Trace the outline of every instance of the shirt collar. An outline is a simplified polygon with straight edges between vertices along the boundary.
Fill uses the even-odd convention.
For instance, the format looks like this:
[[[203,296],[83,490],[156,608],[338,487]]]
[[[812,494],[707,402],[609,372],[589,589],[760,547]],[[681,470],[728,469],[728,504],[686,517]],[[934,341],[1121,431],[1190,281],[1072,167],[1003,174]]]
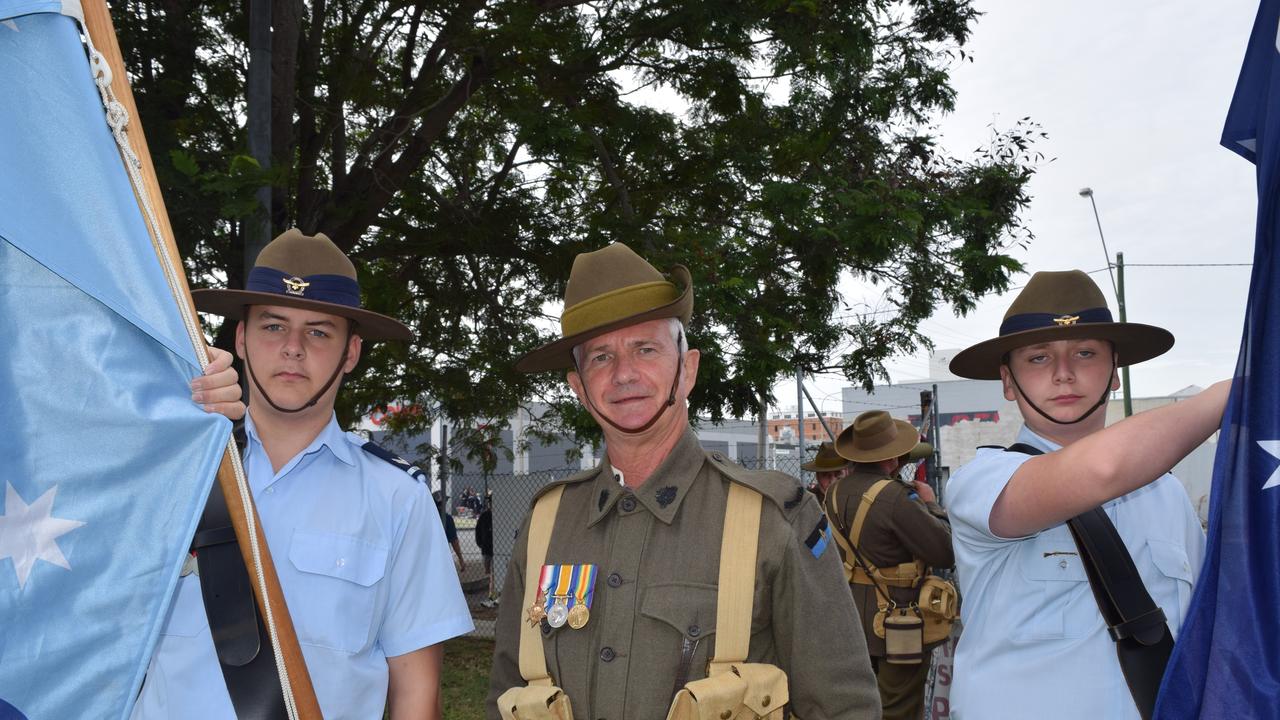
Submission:
[[[1017,438],[1017,442],[1024,443],[1040,449],[1046,452],[1053,452],[1061,449],[1062,446],[1037,434],[1024,424],[1021,429]]]
[[[278,475],[286,474],[296,464],[299,459],[322,449],[327,449],[338,460],[349,466],[355,467],[355,460],[352,454],[351,445],[346,439],[345,433],[341,430],[336,420],[336,414],[331,414],[329,421],[309,445],[287,462]],[[249,441],[247,452],[252,451],[265,452],[252,417],[252,412],[248,411],[245,417],[246,434]]]
[[[611,512],[615,503],[626,494],[631,494],[647,509],[663,522],[670,525],[694,481],[698,476],[706,457],[692,429],[688,428],[663,461],[642,486],[633,490],[621,486],[618,477],[621,473],[613,469],[606,455],[593,482],[592,490],[593,506],[588,518],[588,526],[593,526]]]

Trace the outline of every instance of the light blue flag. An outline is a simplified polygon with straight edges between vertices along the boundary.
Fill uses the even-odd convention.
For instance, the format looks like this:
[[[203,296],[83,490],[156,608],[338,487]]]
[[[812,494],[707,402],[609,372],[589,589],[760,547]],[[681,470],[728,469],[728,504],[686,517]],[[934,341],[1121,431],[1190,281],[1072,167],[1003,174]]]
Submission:
[[[58,3],[0,0],[0,719],[127,718],[140,684],[230,430],[225,418],[206,415],[189,400],[188,381],[199,373],[196,357],[151,243],[109,130],[74,19],[56,13]]]

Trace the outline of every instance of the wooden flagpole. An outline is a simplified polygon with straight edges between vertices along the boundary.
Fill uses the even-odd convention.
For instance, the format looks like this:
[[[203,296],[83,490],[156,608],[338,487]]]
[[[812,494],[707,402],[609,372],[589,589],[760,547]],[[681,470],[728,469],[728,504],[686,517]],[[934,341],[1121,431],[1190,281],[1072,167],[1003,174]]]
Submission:
[[[254,566],[250,547],[247,514],[252,513],[267,590],[265,598],[257,581],[251,582],[259,608],[265,618],[268,603],[276,626],[279,645],[275,650],[283,657],[300,719],[320,720],[322,716],[261,526],[252,502],[246,507],[238,489],[231,450],[224,454],[217,478],[225,498],[245,565],[253,581]],[[173,240],[173,234],[128,78],[106,0],[84,0],[83,5],[85,25],[97,49],[106,59],[112,74],[112,89],[117,99],[129,112],[128,137],[140,161],[146,193],[160,225],[162,238],[152,238],[169,256],[175,267],[182,268],[182,261]],[[179,272],[178,277],[187,307],[194,307],[185,274]]]

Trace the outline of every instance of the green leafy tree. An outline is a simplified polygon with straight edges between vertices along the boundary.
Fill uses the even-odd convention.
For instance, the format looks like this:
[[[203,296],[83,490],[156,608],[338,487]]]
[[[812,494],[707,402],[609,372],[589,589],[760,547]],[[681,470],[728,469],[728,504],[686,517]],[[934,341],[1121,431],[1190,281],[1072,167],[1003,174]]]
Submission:
[[[387,402],[417,403],[421,412],[396,414],[392,427],[420,429],[440,412],[469,428],[536,398],[554,406],[538,430],[594,434],[594,424],[566,398],[561,377],[518,375],[512,359],[555,335],[559,301],[574,255],[616,240],[629,243],[660,269],[681,262],[693,271],[697,299],[691,339],[705,353],[693,410],[713,418],[754,414],[774,381],[800,365],[815,370],[838,369],[866,386],[885,373],[884,360],[927,342],[917,328],[943,301],[965,312],[985,293],[1003,290],[1019,266],[1008,250],[1031,236],[1021,222],[1038,129],[1026,120],[997,133],[970,157],[955,157],[938,148],[930,123],[954,104],[947,69],[958,60],[978,15],[968,0],[707,0],[459,0],[415,3],[404,0],[274,0],[271,170],[247,158],[243,121],[248,29],[245,2],[124,0],[115,14],[178,240],[199,283],[242,285],[245,224],[257,185],[273,185],[272,226],[324,232],[358,261],[368,306],[408,322],[417,336],[409,347],[388,343],[371,348],[339,403],[344,421]],[[850,274],[884,291],[873,308],[842,301],[837,283]],[[466,434],[473,449],[494,445],[493,431]]]

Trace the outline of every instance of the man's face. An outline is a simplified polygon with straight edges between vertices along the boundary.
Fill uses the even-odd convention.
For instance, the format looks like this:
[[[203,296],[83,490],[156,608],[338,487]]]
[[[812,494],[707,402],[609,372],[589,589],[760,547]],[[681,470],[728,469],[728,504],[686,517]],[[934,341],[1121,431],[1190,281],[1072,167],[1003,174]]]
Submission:
[[[1011,371],[1025,394],[1025,400],[1029,400],[1056,420],[1068,422],[1078,419],[1095,404],[1107,388],[1114,390],[1119,387],[1119,380],[1113,366],[1113,350],[1109,342],[1091,339],[1054,341],[1019,348],[1011,352],[1008,364],[1000,367],[1005,399],[1017,401],[1025,419],[1033,424],[1040,420],[1038,414],[1026,407],[1013,382]],[[1098,413],[1099,422],[1105,424],[1105,413]]]
[[[349,372],[359,360],[361,341],[359,335],[348,335],[349,322],[346,318],[314,311],[282,306],[252,306],[237,329],[236,342],[237,353],[242,360],[247,354],[258,382],[277,405],[287,408],[300,407],[310,400],[329,380],[336,369],[345,347],[349,351],[341,372]],[[338,385],[336,381],[315,407],[326,414],[331,411]],[[254,402],[259,394],[256,386],[250,382],[251,405],[258,409],[266,408],[265,403]]]
[[[677,372],[677,364],[683,362],[680,384],[676,391],[677,404],[682,405],[695,383],[699,356],[697,350],[688,350],[681,358],[668,321],[660,319],[629,326],[589,340],[582,345],[579,357],[579,371],[568,373],[568,380],[578,399],[594,413],[599,410],[624,429],[640,428],[651,419],[666,402]],[[687,421],[687,414],[676,407],[668,410],[651,430],[656,433],[681,420]],[[597,420],[608,434],[610,427],[597,416]]]
[[[816,477],[816,484],[824,493],[834,481],[842,477],[847,473],[847,469],[843,468],[833,471],[822,471],[815,473]]]

